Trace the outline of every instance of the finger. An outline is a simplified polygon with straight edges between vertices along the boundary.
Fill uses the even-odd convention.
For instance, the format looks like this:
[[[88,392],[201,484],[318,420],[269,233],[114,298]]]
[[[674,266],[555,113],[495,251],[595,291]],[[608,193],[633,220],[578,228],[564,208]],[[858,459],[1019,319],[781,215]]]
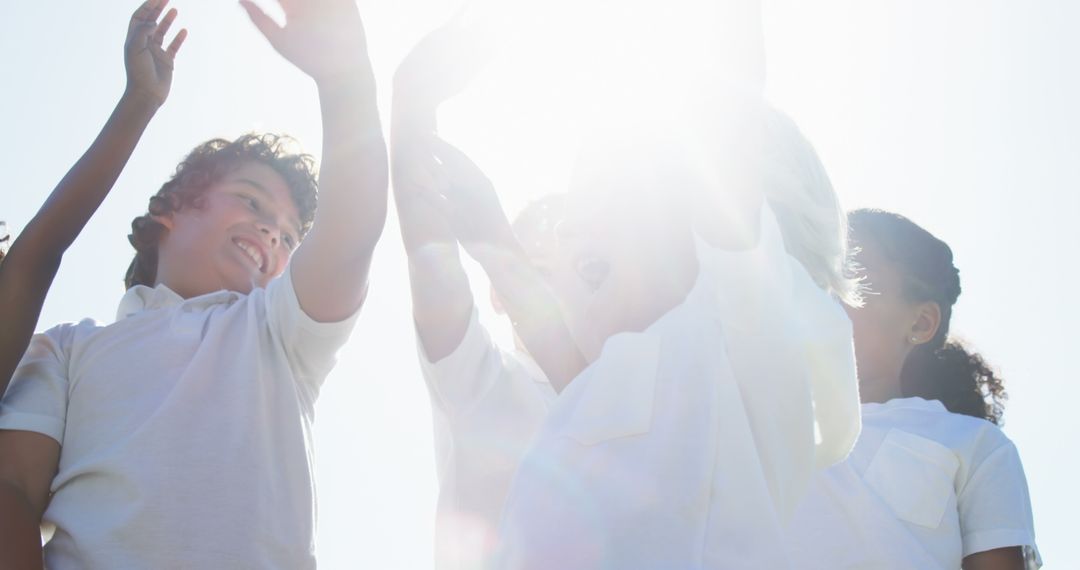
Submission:
[[[176,18],[178,13],[176,9],[173,8],[168,11],[163,19],[157,26],[155,31],[151,37],[151,41],[155,44],[160,46],[163,42],[166,34]]]
[[[187,29],[185,27],[179,31],[166,50],[166,53],[170,59],[174,59],[187,37],[188,33]]]
[[[152,23],[150,24],[156,23],[167,5],[169,0],[152,0],[148,10],[142,19],[142,21]]]
[[[141,22],[157,20],[152,16],[154,12],[162,2],[164,0],[146,0],[134,11],[131,17],[129,25],[129,30]]]
[[[137,50],[144,48],[146,44],[146,39],[153,29],[155,25],[155,20],[152,16],[157,7],[163,0],[147,0],[134,12],[130,21],[127,36],[126,43],[135,46]]]
[[[283,28],[261,9],[250,0],[240,0],[241,5],[249,15],[249,17],[258,30],[273,44],[279,36]]]

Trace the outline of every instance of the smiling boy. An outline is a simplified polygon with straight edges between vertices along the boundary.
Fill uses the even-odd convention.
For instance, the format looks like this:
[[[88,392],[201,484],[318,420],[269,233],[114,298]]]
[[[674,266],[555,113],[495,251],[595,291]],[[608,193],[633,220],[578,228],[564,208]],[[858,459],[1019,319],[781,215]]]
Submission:
[[[386,209],[387,166],[360,17],[349,0],[282,2],[287,22],[281,27],[252,4],[242,3],[256,25],[278,51],[316,81],[323,115],[324,155],[319,181],[321,207],[316,221],[313,159],[292,153],[279,137],[249,135],[232,142],[216,139],[197,147],[151,200],[148,214],[135,219],[130,239],[137,250],[115,323],[105,326],[90,321],[61,325],[34,337],[0,408],[0,488],[20,500],[21,510],[0,512],[4,528],[23,522],[22,533],[0,536],[0,565],[27,566],[10,555],[34,549],[38,521],[56,528],[42,555],[48,568],[314,568],[315,513],[312,435],[314,403],[363,302],[372,252],[383,226]]]

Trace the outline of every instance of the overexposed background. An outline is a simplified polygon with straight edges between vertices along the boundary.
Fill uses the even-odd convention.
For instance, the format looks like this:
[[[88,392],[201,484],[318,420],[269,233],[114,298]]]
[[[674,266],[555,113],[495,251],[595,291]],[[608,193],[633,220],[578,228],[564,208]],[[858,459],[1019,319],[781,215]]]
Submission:
[[[954,328],[1003,370],[1010,394],[1005,431],[1018,445],[1030,480],[1038,541],[1048,568],[1079,568],[1080,556],[1070,545],[1078,502],[1078,379],[1070,352],[1078,347],[1077,252],[1080,247],[1080,109],[1080,4],[1066,0],[912,0],[904,3],[875,0],[764,0],[769,97],[796,119],[819,150],[846,207],[878,206],[905,214],[952,245],[965,290],[955,314]],[[318,404],[319,559],[324,568],[429,568],[436,488],[428,398],[416,366],[405,261],[393,214],[376,255],[371,294],[356,330]],[[316,156],[322,140],[314,85],[273,52],[231,0],[174,0],[191,34],[178,59],[172,95],[150,128],[112,194],[68,254],[42,315],[41,327],[88,316],[111,322],[132,251],[125,240],[132,220],[190,147],[208,138],[259,130],[291,132]],[[4,129],[0,165],[4,177],[0,216],[16,234],[100,129],[124,86],[121,46],[134,0],[85,1],[14,2],[0,21],[0,115]],[[583,2],[512,3],[534,27],[507,34],[517,38],[473,88],[445,108],[442,131],[487,169],[512,212],[543,193],[563,189],[576,134],[573,117],[560,106],[581,95],[573,73],[559,75],[573,49],[557,26],[573,24]],[[360,0],[385,115],[389,108],[389,80],[394,68],[414,42],[456,10],[459,0]],[[507,329],[492,316],[483,295],[479,304],[505,339]]]

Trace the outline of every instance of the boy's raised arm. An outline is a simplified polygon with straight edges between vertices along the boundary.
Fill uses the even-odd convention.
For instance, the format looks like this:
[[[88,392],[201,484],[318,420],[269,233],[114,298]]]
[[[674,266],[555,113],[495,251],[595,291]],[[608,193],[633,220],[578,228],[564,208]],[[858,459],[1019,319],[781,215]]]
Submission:
[[[363,26],[354,0],[279,0],[287,21],[281,26],[249,0],[240,0],[253,22],[276,50],[316,82],[322,111],[323,147],[319,181],[319,205],[314,226],[293,257],[291,272],[294,286],[302,308],[311,318],[322,322],[339,321],[353,314],[363,302],[373,251],[385,223],[388,179],[387,154],[378,116],[374,78],[367,52]]]
[[[438,106],[464,88],[482,63],[466,30],[452,23],[430,33],[418,43],[402,62],[395,73],[391,133],[391,159],[394,194],[402,237],[408,257],[414,317],[419,339],[429,360],[438,361],[452,353],[461,342],[466,331],[474,304],[474,298],[459,256],[457,238],[432,200],[440,185],[445,183],[428,141],[437,128],[436,114]]]
[[[431,136],[430,144],[445,173],[447,181],[442,190],[441,203],[442,210],[463,247],[484,269],[510,318],[515,331],[556,391],[560,392],[589,364],[570,334],[557,296],[527,256],[514,234],[492,184],[474,163],[462,152],[444,141]]]
[[[124,49],[127,83],[124,93],[105,126],[86,152],[65,176],[11,247],[0,268],[0,334],[0,395],[4,392],[12,374],[30,340],[46,294],[57,272],[63,254],[72,243],[113,186],[152,117],[167,98],[171,84],[174,59],[187,34],[182,29],[165,48],[164,39],[177,14],[174,8],[161,17],[168,0],[147,0],[132,14]]]

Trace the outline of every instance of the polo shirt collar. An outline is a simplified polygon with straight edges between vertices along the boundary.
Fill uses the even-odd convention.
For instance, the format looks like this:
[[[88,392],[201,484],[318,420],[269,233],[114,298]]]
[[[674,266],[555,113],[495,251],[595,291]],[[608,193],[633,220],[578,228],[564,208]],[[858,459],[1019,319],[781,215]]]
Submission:
[[[898,409],[916,409],[930,411],[947,411],[944,405],[939,400],[928,400],[918,397],[909,397],[907,398],[898,398],[890,400],[884,403],[866,403],[862,405],[863,413],[871,413],[880,412]]]
[[[176,307],[183,305],[190,309],[202,309],[213,305],[230,302],[242,298],[242,294],[234,291],[222,290],[189,299],[185,299],[164,285],[160,284],[152,288],[141,284],[128,289],[122,298],[117,311],[117,321],[135,315],[144,311]]]

